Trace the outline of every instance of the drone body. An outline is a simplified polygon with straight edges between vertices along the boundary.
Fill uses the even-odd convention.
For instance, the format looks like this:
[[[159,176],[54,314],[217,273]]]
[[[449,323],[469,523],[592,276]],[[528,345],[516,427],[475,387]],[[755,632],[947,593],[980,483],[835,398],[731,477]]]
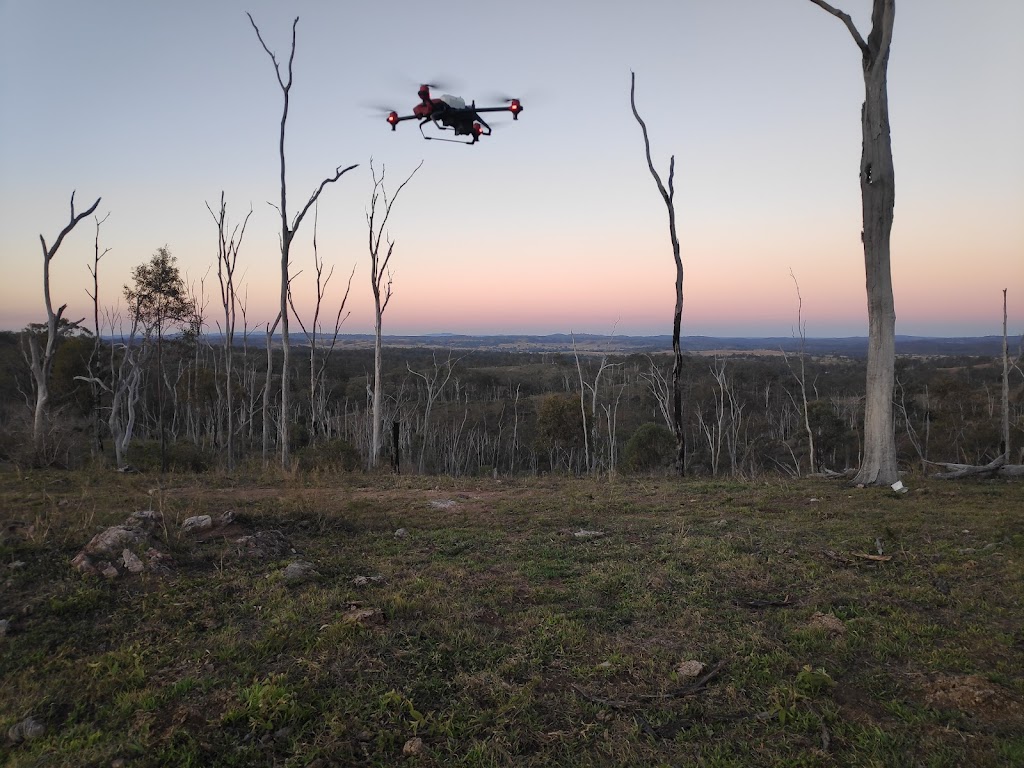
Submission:
[[[458,97],[443,95],[439,98],[432,97],[429,84],[420,85],[418,93],[421,102],[414,106],[411,115],[400,116],[396,111],[391,111],[386,118],[394,131],[399,123],[408,120],[418,120],[421,134],[424,138],[468,144],[475,144],[480,137],[491,135],[491,128],[480,113],[511,112],[515,121],[523,108],[519,99],[508,99],[508,106],[500,107],[476,107],[475,101],[467,106],[464,100]],[[465,141],[458,139],[448,139],[427,135],[423,129],[429,122],[440,131],[453,131],[455,136],[470,137]]]

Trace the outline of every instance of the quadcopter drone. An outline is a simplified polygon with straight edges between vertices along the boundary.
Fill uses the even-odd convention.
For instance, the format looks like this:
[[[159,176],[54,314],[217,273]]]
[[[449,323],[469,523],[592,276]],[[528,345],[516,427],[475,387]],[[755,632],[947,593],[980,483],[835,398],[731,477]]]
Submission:
[[[422,84],[417,94],[422,101],[413,108],[413,115],[400,116],[396,111],[390,111],[386,119],[394,131],[400,122],[413,119],[418,120],[421,134],[424,139],[447,141],[466,144],[474,144],[483,136],[491,136],[491,128],[480,113],[511,112],[515,121],[523,108],[519,99],[508,99],[508,106],[498,107],[476,107],[475,101],[467,105],[462,98],[444,94],[439,98],[432,98],[430,92],[431,84]],[[440,131],[453,130],[455,136],[467,136],[469,140],[451,139],[427,135],[424,131],[424,127],[430,122]]]

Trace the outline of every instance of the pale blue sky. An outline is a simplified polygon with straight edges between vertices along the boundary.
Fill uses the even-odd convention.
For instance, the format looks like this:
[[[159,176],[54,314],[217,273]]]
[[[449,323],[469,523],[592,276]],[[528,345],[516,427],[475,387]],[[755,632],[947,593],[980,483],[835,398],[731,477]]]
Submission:
[[[687,273],[684,334],[789,334],[796,315],[790,267],[799,278],[810,335],[866,334],[857,176],[862,85],[857,48],[842,24],[805,0],[696,0],[673,2],[269,2],[0,0],[0,255],[10,279],[0,286],[0,327],[17,328],[42,316],[40,232],[51,240],[66,222],[71,189],[81,207],[102,195],[103,231],[102,300],[113,304],[132,267],[166,244],[192,278],[202,277],[215,258],[215,233],[207,208],[225,191],[233,220],[254,209],[240,261],[247,270],[250,322],[272,321],[277,287],[277,182],[276,141],[281,99],[272,69],[244,13],[250,10],[280,61],[287,57],[292,18],[300,17],[288,137],[289,199],[297,206],[336,165],[362,164],[322,195],[320,249],[341,274],[356,266],[347,332],[371,329],[364,213],[371,187],[369,157],[396,182],[425,160],[393,214],[395,297],[385,316],[385,332],[566,332],[670,333],[673,271],[663,206],[646,169],[641,137],[629,109],[629,69],[638,72],[638,105],[649,126],[659,171],[677,155],[677,205]],[[964,335],[999,332],[1001,288],[1010,288],[1011,331],[1024,323],[1024,4],[1016,0],[900,0],[889,78],[898,200],[892,252],[899,333]],[[522,97],[526,109],[517,123],[501,115],[494,135],[471,148],[424,141],[410,122],[394,133],[368,103],[410,111],[420,80],[449,78],[454,93],[481,103],[493,92]],[[86,288],[95,226],[82,223],[54,261],[53,296],[76,318],[89,313]],[[293,257],[300,308],[309,293],[311,220],[306,220]],[[840,2],[867,35],[870,0]]]

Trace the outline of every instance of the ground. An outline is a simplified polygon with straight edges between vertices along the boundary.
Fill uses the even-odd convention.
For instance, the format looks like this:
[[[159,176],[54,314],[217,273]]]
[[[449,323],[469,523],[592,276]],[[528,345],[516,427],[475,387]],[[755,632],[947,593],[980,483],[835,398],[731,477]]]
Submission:
[[[9,471],[0,474],[3,517],[0,664],[2,674],[0,762],[11,765],[418,765],[996,766],[1024,764],[1024,626],[1024,483],[904,479],[911,492],[849,488],[835,481],[523,478],[497,481],[358,475],[159,476]],[[169,557],[138,554],[144,571],[131,574],[117,557],[109,577],[79,573],[70,564],[92,537],[143,509],[160,513],[146,525],[146,547]],[[210,514],[213,527],[183,533],[183,521]]]

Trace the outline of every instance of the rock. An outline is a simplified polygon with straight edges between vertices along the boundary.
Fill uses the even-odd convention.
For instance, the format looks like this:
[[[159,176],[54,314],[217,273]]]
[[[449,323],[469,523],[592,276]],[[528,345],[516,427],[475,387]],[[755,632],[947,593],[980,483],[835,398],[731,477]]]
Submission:
[[[425,746],[421,737],[415,737],[408,740],[403,747],[403,755],[408,756],[415,756],[425,754]]]
[[[406,538],[409,534],[405,528],[398,528],[394,533],[394,537],[400,539]]]
[[[156,524],[162,522],[162,514],[154,510],[140,510],[132,513],[128,519],[129,526],[134,522],[146,524]]]
[[[383,616],[379,610],[374,608],[365,608],[353,606],[341,616],[342,621],[349,623],[357,623],[366,626],[372,624],[379,624],[383,623]]]
[[[286,583],[293,584],[298,584],[307,581],[317,575],[314,567],[311,563],[303,561],[296,561],[289,564],[283,571],[283,577]]]
[[[15,570],[23,568],[26,566],[26,562],[18,560],[8,564],[8,568]]]
[[[811,617],[809,623],[811,627],[822,629],[830,634],[839,635],[845,634],[846,630],[845,623],[833,614],[825,614],[821,612],[815,612]]]
[[[183,521],[181,527],[182,533],[186,534],[195,533],[209,529],[213,527],[213,519],[209,514],[190,517]]]
[[[280,531],[273,530],[258,531],[254,534],[240,537],[234,540],[238,553],[243,556],[261,559],[274,559],[282,556],[290,551],[290,546],[287,539]]]
[[[45,726],[34,718],[30,717],[16,724],[9,729],[7,734],[8,740],[16,744],[18,743],[32,741],[42,736],[45,732]]]
[[[9,620],[3,619],[5,620],[0,620],[0,638],[5,637],[9,630]]]
[[[372,576],[367,577],[367,576],[358,575],[353,580],[353,584],[356,586],[365,586],[371,583],[377,583],[383,581],[384,577],[380,575]]]
[[[448,499],[436,500],[430,502],[430,506],[435,509],[446,510],[455,508],[457,504],[454,500]]]
[[[114,565],[108,562],[101,563],[100,572],[103,576],[110,580],[117,579],[120,575],[120,573]]]
[[[573,536],[579,539],[586,538],[592,538],[601,537],[606,534],[602,531],[581,529],[573,533]]]
[[[113,526],[94,536],[82,551],[86,556],[117,557],[124,549],[139,545],[145,540],[145,536],[140,530],[122,525],[123,526]]]
[[[97,571],[91,560],[84,552],[80,552],[72,561],[71,564],[72,568],[84,575],[95,575]]]
[[[126,570],[134,574],[141,573],[145,567],[141,559],[129,549],[124,549],[122,553],[122,562]]]
[[[706,668],[705,664],[696,660],[685,660],[676,669],[677,674],[681,677],[685,677],[694,678],[699,676]]]

